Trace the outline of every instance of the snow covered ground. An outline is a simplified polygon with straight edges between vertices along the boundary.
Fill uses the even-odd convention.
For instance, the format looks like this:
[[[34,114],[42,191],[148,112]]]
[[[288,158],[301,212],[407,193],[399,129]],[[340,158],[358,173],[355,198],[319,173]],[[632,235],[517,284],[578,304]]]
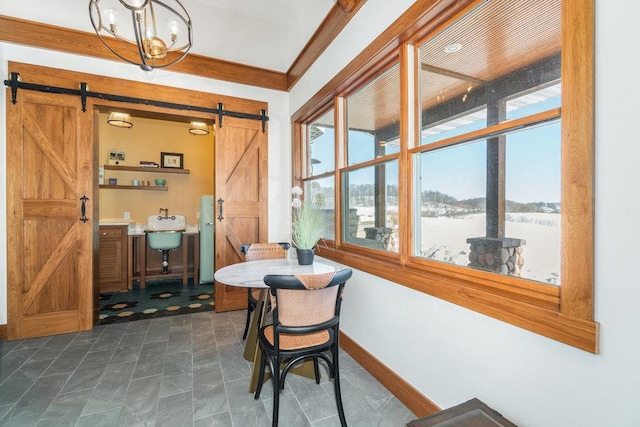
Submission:
[[[517,238],[526,240],[523,255],[525,262],[521,273],[521,277],[552,284],[560,285],[560,214],[546,213],[515,213],[506,215],[505,237]],[[466,266],[468,264],[469,246],[466,240],[471,237],[481,237],[485,235],[485,213],[480,213],[454,217],[444,217],[422,218],[422,224],[420,245],[422,252],[427,258]],[[358,214],[360,218],[359,230],[364,238],[363,228],[373,226],[373,217],[374,207],[358,207]],[[388,213],[394,213],[398,211],[393,208],[389,208]]]
[[[505,229],[506,237],[517,238],[526,240],[523,255],[525,262],[521,273],[521,277],[553,284],[559,284],[560,262],[560,215],[556,214],[536,213],[508,214]],[[460,217],[450,217],[422,218],[421,249],[427,254],[429,258],[461,265],[468,265],[469,246],[465,240],[470,237],[481,237],[485,235],[485,214],[473,214]]]

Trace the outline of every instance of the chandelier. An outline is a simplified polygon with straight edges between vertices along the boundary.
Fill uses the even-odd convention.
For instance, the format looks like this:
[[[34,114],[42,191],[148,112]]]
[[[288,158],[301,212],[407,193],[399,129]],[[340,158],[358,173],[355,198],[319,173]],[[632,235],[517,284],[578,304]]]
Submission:
[[[92,24],[99,38],[110,51],[125,61],[140,66],[143,70],[147,71],[172,65],[180,61],[186,56],[192,45],[192,23],[188,13],[179,0],[90,0],[89,9]]]

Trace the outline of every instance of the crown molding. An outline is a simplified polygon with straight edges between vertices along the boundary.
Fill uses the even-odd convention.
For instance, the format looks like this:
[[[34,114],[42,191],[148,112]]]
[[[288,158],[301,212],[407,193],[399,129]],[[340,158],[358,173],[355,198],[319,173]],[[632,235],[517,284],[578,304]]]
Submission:
[[[287,73],[212,58],[190,53],[180,62],[171,66],[168,70],[176,72],[280,91],[288,91],[309,68],[341,31],[366,0],[344,0],[335,4],[295,61]],[[107,50],[95,34],[57,26],[0,15],[0,41],[109,60],[118,60],[115,56]],[[349,11],[342,7],[342,3],[354,4]]]
[[[110,60],[118,60],[115,56],[107,50],[95,34],[0,15],[0,40],[8,42]],[[184,60],[170,67],[171,71],[243,84],[284,91],[286,87],[286,74],[278,72],[231,62],[215,59],[193,54],[189,54]]]
[[[319,57],[337,36],[346,26],[351,19],[367,1],[365,0],[342,0],[334,5],[318,28],[293,63],[287,72],[287,90],[290,90]],[[348,3],[352,5],[348,10],[342,6],[342,3]]]

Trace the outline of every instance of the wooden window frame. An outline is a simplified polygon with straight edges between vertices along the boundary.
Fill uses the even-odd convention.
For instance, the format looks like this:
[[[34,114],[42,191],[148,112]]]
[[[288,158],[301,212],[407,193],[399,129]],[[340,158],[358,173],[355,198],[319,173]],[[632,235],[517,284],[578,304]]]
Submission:
[[[400,252],[398,257],[389,257],[387,252],[372,250],[341,242],[340,188],[341,173],[352,168],[344,165],[344,136],[344,96],[367,82],[399,54],[401,67],[401,148],[399,174],[409,183],[399,188],[399,197],[410,205],[412,167],[409,156],[425,148],[413,146],[418,128],[416,97],[408,92],[416,83],[408,61],[416,57],[412,43],[449,25],[481,1],[418,0],[370,45],[292,116],[293,138],[293,184],[301,184],[306,177],[302,173],[302,149],[301,126],[319,111],[334,102],[336,115],[336,241],[323,243],[317,252],[321,256],[453,303],[594,354],[598,353],[598,324],[594,319],[594,82],[594,0],[562,1],[562,55],[561,72],[563,94],[561,108],[545,113],[562,117],[562,157],[561,288],[535,282],[442,263],[429,262],[412,256],[411,210],[405,209],[400,212]]]

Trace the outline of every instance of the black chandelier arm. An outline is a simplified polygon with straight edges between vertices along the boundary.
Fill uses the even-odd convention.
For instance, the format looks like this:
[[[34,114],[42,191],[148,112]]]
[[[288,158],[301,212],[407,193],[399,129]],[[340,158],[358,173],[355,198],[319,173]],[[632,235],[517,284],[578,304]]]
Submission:
[[[4,85],[11,88],[11,98],[12,104],[16,104],[17,100],[18,89],[30,90],[35,91],[59,94],[66,94],[80,96],[82,101],[82,111],[86,112],[86,98],[96,98],[104,100],[146,105],[170,109],[175,109],[183,111],[190,111],[217,114],[219,119],[219,126],[222,127],[222,120],[224,116],[253,120],[258,120],[262,122],[262,133],[266,132],[266,123],[269,119],[264,108],[259,115],[228,110],[224,110],[222,103],[218,103],[218,108],[211,108],[140,98],[89,91],[88,85],[83,81],[80,85],[80,89],[71,89],[23,82],[19,73],[11,72],[10,79],[4,81]]]
[[[147,63],[142,43],[141,34],[143,30],[137,12],[132,10],[131,13],[133,23],[134,31],[138,53],[141,63],[139,65],[143,70],[147,71],[151,71],[152,67],[150,67]],[[127,60],[129,62],[133,61]]]

